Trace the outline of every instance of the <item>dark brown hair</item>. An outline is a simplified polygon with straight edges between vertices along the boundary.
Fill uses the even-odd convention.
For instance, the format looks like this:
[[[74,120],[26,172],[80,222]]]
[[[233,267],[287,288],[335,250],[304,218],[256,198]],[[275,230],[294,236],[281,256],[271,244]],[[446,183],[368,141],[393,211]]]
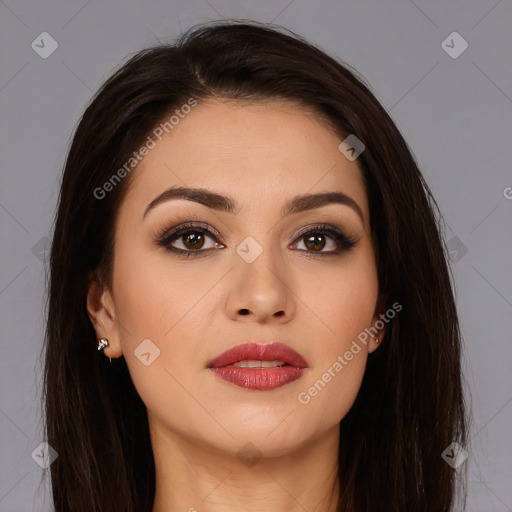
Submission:
[[[439,209],[401,133],[365,83],[350,67],[282,28],[255,23],[230,21],[197,27],[183,35],[176,44],[165,44],[140,51],[119,68],[101,87],[79,121],[65,164],[51,248],[43,394],[47,441],[59,454],[50,467],[53,499],[57,512],[151,512],[155,487],[155,470],[145,406],[134,387],[124,357],[112,362],[98,352],[96,335],[86,310],[86,288],[92,271],[111,287],[115,220],[132,175],[125,176],[103,200],[93,194],[125,163],[162,119],[193,96],[199,103],[213,97],[247,101],[286,100],[311,110],[335,127],[341,140],[354,133],[367,147],[357,159],[367,191],[382,303],[386,307],[397,301],[403,309],[388,326],[381,348],[370,355],[358,398],[340,425],[339,477],[340,491],[339,512],[445,512],[451,510],[457,495],[457,472],[440,457],[443,450],[454,441],[465,444],[467,423],[462,386],[460,332]]]

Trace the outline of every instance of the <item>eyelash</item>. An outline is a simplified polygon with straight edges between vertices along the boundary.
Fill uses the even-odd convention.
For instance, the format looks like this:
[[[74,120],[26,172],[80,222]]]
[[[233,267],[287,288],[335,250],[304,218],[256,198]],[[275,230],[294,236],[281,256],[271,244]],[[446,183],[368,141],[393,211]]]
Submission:
[[[165,228],[157,237],[157,245],[165,248],[165,250],[178,255],[182,255],[195,257],[202,253],[206,252],[214,248],[195,250],[197,251],[179,249],[170,245],[174,240],[178,239],[184,235],[192,232],[207,235],[214,239],[217,238],[222,238],[218,233],[194,223],[186,223],[169,230]],[[314,253],[316,252],[301,249],[298,251],[307,253],[312,257],[317,257],[336,256],[351,249],[358,243],[359,239],[347,236],[343,233],[326,224],[319,224],[298,234],[296,239],[302,239],[311,234],[320,234],[329,236],[341,247],[333,251]]]

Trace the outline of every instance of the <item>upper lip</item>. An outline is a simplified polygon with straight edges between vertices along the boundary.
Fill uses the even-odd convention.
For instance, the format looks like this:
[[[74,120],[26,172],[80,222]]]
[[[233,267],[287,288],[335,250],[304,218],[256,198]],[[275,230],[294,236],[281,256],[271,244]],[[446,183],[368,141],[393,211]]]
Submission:
[[[210,361],[208,367],[222,367],[245,360],[256,361],[272,361],[277,360],[298,368],[304,368],[308,366],[307,362],[300,354],[283,343],[277,342],[270,342],[262,344],[254,342],[249,342],[234,346]]]

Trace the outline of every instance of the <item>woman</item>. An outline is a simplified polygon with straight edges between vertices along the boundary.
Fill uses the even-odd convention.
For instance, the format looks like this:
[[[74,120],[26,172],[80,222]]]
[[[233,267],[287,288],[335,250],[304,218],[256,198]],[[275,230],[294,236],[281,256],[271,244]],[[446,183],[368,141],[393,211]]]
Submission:
[[[50,467],[55,511],[269,511],[376,512],[449,511],[456,504],[457,473],[440,455],[453,441],[465,446],[466,418],[461,381],[459,326],[437,206],[401,134],[372,93],[351,70],[295,35],[257,23],[223,23],[194,28],[176,43],[140,51],[103,84],[78,125],[65,166],[51,254],[44,393],[47,440],[59,455]]]

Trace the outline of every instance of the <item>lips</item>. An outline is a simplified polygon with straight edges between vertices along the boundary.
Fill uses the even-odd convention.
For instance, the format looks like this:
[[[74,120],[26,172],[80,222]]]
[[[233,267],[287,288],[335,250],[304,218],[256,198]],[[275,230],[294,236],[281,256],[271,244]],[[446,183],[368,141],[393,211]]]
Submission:
[[[291,366],[297,368],[304,368],[308,367],[308,363],[299,353],[287,346],[281,343],[275,342],[264,344],[260,344],[253,342],[238,345],[224,352],[214,359],[210,361],[208,368],[221,368],[245,361],[253,362],[262,361],[266,361],[270,362],[277,361],[279,364]]]
[[[267,391],[273,390],[301,378],[308,365],[307,361],[298,353],[282,343],[274,343],[260,344],[252,342],[236,346],[221,354],[209,363],[208,369],[221,379],[231,384],[248,390]]]

